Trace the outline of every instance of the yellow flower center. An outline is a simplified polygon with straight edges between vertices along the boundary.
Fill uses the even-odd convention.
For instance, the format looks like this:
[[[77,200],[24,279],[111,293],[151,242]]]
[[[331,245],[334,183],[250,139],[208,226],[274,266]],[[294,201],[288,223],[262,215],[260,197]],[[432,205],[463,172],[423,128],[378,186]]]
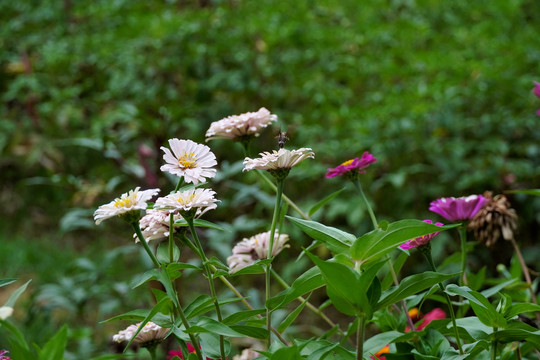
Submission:
[[[341,165],[348,166],[355,160],[353,159],[349,160],[348,160],[342,163]]]
[[[197,163],[196,160],[195,155],[192,151],[191,153],[186,153],[181,157],[177,160],[181,168],[186,169],[191,169],[197,167]]]
[[[418,308],[413,308],[408,311],[410,317],[413,318],[418,316],[419,312]]]
[[[116,208],[129,207],[130,207],[137,204],[137,194],[133,194],[129,195],[125,195],[120,198],[115,199],[114,205]]]
[[[182,205],[186,205],[193,201],[193,200],[195,197],[195,193],[192,194],[188,196],[181,196],[176,200]]]

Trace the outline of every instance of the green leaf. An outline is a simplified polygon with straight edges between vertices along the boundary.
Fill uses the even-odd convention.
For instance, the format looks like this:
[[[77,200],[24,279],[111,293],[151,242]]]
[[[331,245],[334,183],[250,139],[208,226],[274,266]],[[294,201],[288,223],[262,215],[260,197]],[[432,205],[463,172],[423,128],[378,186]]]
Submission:
[[[229,327],[233,330],[246,336],[258,339],[267,339],[269,335],[267,328],[245,325],[232,325]]]
[[[295,344],[294,346],[284,347],[281,348],[274,352],[273,353],[269,358],[269,360],[301,360],[303,359],[297,346]]]
[[[172,263],[170,260],[169,253],[169,242],[167,241],[163,241],[158,247],[156,257],[160,263],[167,264],[173,264],[175,263],[179,260],[180,256],[180,250],[176,244],[173,244],[173,259]]]
[[[18,280],[16,279],[0,279],[0,287],[6,286]]]
[[[441,227],[418,220],[413,219],[411,220],[402,220],[389,224],[386,231],[379,228],[372,231],[360,237],[354,241],[350,251],[352,258],[362,264],[368,262],[377,260],[408,240],[428,234],[453,228],[460,224],[448,225]]]
[[[14,306],[16,302],[19,297],[26,289],[31,280],[29,280],[23,285],[14,291],[10,296],[5,305],[6,306],[14,308]]]
[[[351,244],[355,241],[356,237],[353,235],[335,228],[327,226],[317,222],[313,221],[300,219],[288,216],[286,216],[292,223],[299,227],[302,231],[315,240],[319,241],[326,245],[333,253],[342,253],[349,250]]]
[[[197,323],[193,325],[188,329],[184,331],[189,334],[198,333],[211,333],[225,336],[230,337],[244,337],[244,334],[241,333],[234,330],[230,327],[213,319],[206,317],[201,317]]]
[[[322,207],[333,199],[343,191],[344,191],[344,188],[341,189],[327,196],[312,207],[311,208],[308,213],[310,217],[314,214]]]
[[[505,193],[522,194],[537,196],[540,196],[540,189],[524,189],[520,190],[510,190],[504,191]]]
[[[209,228],[221,231],[229,231],[227,229],[209,221],[201,219],[194,219],[194,226],[196,227],[200,227]],[[174,222],[174,226],[184,227],[188,227],[188,225],[187,221],[183,219],[179,219]]]
[[[65,324],[44,346],[39,353],[39,360],[64,360],[64,354],[67,341],[67,327]]]
[[[491,304],[481,293],[474,291],[469,288],[464,286],[460,287],[454,284],[449,284],[446,288],[446,292],[450,295],[456,295],[461,296],[469,300],[471,307],[482,323],[488,326],[498,328],[504,328],[507,324],[506,320]]]
[[[321,272],[318,267],[312,267],[297,278],[293,283],[290,288],[269,299],[266,303],[267,308],[274,310],[285,306],[296,299],[296,298],[323,286],[324,286],[324,281]]]
[[[135,276],[133,280],[131,285],[132,289],[134,289],[146,283],[151,280],[156,280],[159,272],[157,269],[152,269],[150,270],[145,272],[145,273]]]
[[[171,298],[162,298],[150,311],[140,324],[137,330],[126,346],[124,351],[129,348],[136,337],[147,323],[152,320],[157,314],[162,313],[171,305]]]
[[[184,311],[186,318],[190,319],[199,315],[207,312],[211,310],[215,307],[213,298],[205,294],[201,294],[191,303],[185,307]]]
[[[458,275],[459,274],[444,274],[428,271],[426,272],[409,276],[403,279],[398,286],[394,286],[382,293],[381,299],[374,310],[385,308],[399,301],[426,289],[432,286]]]
[[[260,274],[265,273],[266,267],[270,262],[271,264],[272,259],[262,259],[254,262],[253,264],[243,268],[231,274],[232,276],[236,276],[250,274]]]
[[[309,299],[310,295],[293,311],[289,314],[287,316],[279,325],[277,329],[278,333],[283,333],[294,321],[298,316],[304,308],[307,303]]]
[[[202,333],[199,334],[202,353],[204,359],[210,358],[215,359],[221,359],[220,348],[220,344],[219,335],[212,333]],[[224,339],[224,349],[227,356],[230,352],[231,347],[229,339]]]
[[[339,311],[347,315],[353,315],[371,311],[367,297],[367,286],[363,288],[360,287],[360,277],[357,272],[343,264],[329,261],[324,261],[308,252],[307,255],[320,269],[326,284],[327,293],[336,308]]]
[[[388,331],[373,336],[368,339],[364,342],[364,358],[372,356],[387,345],[393,342],[393,340],[403,335],[403,333],[395,331]]]
[[[265,313],[266,309],[258,309],[254,310],[250,310],[240,311],[232,314],[222,320],[223,324],[230,325],[238,323],[247,319],[250,319],[257,316],[258,315]]]
[[[535,304],[531,303],[516,303],[518,304],[514,304],[506,311],[505,316],[505,318],[509,320],[510,319],[519,314],[530,312],[540,312],[540,305]]]
[[[10,332],[12,339],[10,343],[12,347],[12,352],[11,354],[13,359],[29,359],[33,358],[32,354],[28,345],[22,332],[15,327],[15,326],[8,322],[0,319],[0,327],[4,327]]]
[[[510,285],[518,281],[518,279],[517,278],[513,278],[490,288],[484,290],[480,292],[484,297],[488,298],[496,294],[497,294],[503,289],[509,285]]]

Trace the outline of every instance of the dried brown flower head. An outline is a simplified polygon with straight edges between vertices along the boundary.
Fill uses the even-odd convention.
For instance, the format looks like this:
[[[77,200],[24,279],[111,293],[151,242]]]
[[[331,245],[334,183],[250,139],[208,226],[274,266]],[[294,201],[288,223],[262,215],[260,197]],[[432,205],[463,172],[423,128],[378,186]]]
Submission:
[[[489,200],[476,214],[469,223],[468,228],[473,231],[477,240],[489,247],[493,246],[501,236],[508,241],[514,241],[514,233],[517,228],[517,216],[515,210],[510,207],[510,203],[505,195],[499,195],[493,196],[491,192],[485,192],[483,196]]]

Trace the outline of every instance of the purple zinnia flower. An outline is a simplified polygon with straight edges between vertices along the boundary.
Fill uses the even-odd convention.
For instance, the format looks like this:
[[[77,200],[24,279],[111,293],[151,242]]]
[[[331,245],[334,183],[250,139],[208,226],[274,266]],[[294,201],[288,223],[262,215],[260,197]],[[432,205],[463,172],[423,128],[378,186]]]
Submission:
[[[440,233],[440,232],[441,231],[421,236],[414,239],[409,240],[405,243],[399,246],[403,249],[408,249],[415,248],[420,246],[425,245],[430,242],[431,239]],[[442,226],[445,224],[436,221],[435,225],[438,226]],[[433,224],[433,220],[422,220],[427,223]]]
[[[488,200],[483,195],[469,195],[471,196],[457,198],[451,197],[438,199],[430,203],[429,210],[436,213],[449,220],[454,222],[456,221],[473,219],[471,218],[485,205]]]
[[[368,167],[371,164],[377,161],[377,160],[373,155],[368,152],[364,152],[360,158],[356,158],[349,160],[334,168],[329,168],[326,175],[326,178],[330,178],[343,175],[351,171],[355,171],[355,169],[357,173],[365,173],[364,169]]]

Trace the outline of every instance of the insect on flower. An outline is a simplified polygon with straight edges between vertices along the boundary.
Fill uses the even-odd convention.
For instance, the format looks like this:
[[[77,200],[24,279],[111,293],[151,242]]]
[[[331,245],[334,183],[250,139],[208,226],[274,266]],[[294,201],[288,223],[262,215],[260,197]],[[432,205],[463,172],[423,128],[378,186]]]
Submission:
[[[281,129],[277,131],[279,132],[275,138],[277,139],[279,148],[283,148],[285,144],[289,139],[287,132],[282,132]]]

